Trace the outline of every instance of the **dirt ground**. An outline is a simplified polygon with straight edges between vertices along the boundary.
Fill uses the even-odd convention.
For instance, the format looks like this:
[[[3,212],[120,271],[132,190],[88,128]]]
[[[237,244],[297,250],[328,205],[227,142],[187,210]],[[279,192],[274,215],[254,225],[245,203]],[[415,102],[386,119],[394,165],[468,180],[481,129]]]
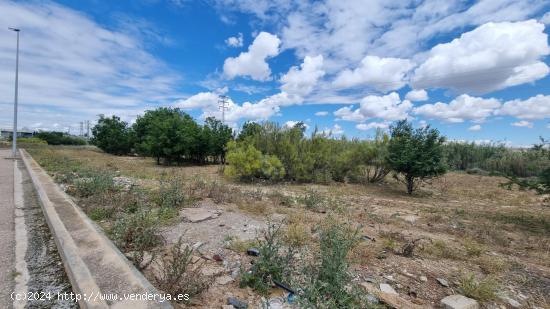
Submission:
[[[446,296],[457,293],[462,294],[468,285],[478,287],[473,291],[484,308],[550,308],[550,208],[544,198],[531,192],[508,190],[498,185],[506,179],[499,177],[470,175],[453,171],[427,183],[411,196],[406,194],[404,185],[389,177],[383,183],[366,185],[352,184],[315,185],[311,184],[241,184],[225,178],[219,172],[219,166],[156,166],[153,160],[146,158],[109,156],[93,149],[57,148],[54,154],[75,158],[87,165],[99,168],[115,170],[145,187],[154,187],[163,173],[184,175],[189,181],[196,178],[221,184],[233,197],[219,202],[207,197],[191,206],[211,212],[213,216],[198,222],[191,222],[182,213],[162,230],[170,245],[182,236],[185,242],[197,248],[197,261],[203,265],[205,272],[218,278],[212,287],[193,303],[199,307],[218,308],[225,304],[228,296],[235,296],[251,304],[260,304],[260,297],[248,288],[243,289],[238,287],[238,270],[249,266],[251,259],[244,252],[269,221],[282,223],[306,246],[314,241],[316,228],[326,217],[336,217],[348,224],[359,227],[364,238],[349,256],[356,281],[375,284],[388,283],[396,290],[399,296],[415,304],[434,307]],[[413,247],[412,255],[403,252],[407,244]],[[274,290],[274,297],[283,295],[282,291]],[[482,293],[487,286],[492,293]]]

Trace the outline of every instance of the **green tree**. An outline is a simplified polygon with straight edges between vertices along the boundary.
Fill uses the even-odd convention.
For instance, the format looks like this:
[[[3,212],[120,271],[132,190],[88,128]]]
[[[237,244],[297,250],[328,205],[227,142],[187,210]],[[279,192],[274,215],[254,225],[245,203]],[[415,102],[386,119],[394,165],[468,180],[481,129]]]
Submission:
[[[224,124],[220,121],[212,117],[209,117],[205,119],[205,124],[203,128],[203,134],[204,138],[207,138],[208,143],[208,149],[207,154],[217,159],[218,157],[221,162],[225,162],[226,147],[227,143],[232,139],[233,133],[232,129],[228,126]]]
[[[232,177],[237,177],[243,180],[252,180],[256,178],[271,180],[279,180],[283,178],[285,174],[285,170],[281,162],[276,156],[268,155],[264,155],[252,145],[247,143],[237,143],[233,141],[229,141],[227,148],[228,148],[227,159],[230,165],[225,170],[225,174]]]
[[[92,129],[93,138],[91,140],[92,143],[107,153],[118,155],[124,155],[131,152],[133,144],[132,131],[126,122],[122,121],[116,115],[109,118],[102,115],[100,115],[98,122]]]
[[[411,194],[422,180],[446,173],[446,166],[444,162],[443,149],[443,145],[445,138],[440,135],[439,131],[428,126],[423,128],[413,129],[412,124],[405,120],[402,120],[391,126],[390,129],[391,138],[389,142],[388,149],[387,162],[389,167],[396,172],[404,175],[408,193]]]
[[[199,139],[200,127],[191,116],[177,108],[160,108],[150,111],[146,111],[144,115],[137,118],[136,122],[133,127],[136,137],[136,150],[139,154],[149,156],[155,157],[158,165],[163,158],[165,164],[170,164],[175,161],[179,162],[183,160],[200,160],[201,155],[204,153],[198,143]]]

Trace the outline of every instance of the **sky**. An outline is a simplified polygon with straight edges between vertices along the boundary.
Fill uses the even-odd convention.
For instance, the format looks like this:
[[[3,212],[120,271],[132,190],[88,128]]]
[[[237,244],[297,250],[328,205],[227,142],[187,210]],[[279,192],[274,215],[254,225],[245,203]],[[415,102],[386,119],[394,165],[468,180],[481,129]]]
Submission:
[[[20,27],[19,127],[32,130],[57,130],[78,133],[80,121],[96,121],[99,114],[116,115],[130,123],[147,110],[159,107],[179,107],[201,122],[209,115],[222,119],[218,101],[221,94],[229,97],[224,121],[236,130],[245,121],[275,121],[286,127],[303,120],[310,134],[316,128],[337,137],[371,138],[379,127],[385,131],[395,120],[408,119],[417,127],[431,125],[452,140],[505,143],[512,146],[528,146],[550,136],[550,47],[547,40],[550,29],[550,2],[546,0],[488,0],[480,1],[448,0],[239,0],[162,0],[102,1],[98,0],[20,1],[0,1],[0,128],[12,127],[16,34],[7,27]]]

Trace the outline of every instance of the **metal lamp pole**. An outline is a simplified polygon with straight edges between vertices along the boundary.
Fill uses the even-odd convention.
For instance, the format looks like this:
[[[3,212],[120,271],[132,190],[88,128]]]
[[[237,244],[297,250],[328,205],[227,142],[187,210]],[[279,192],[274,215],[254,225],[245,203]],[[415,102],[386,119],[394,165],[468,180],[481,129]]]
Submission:
[[[17,38],[16,59],[16,63],[15,84],[14,107],[14,114],[12,142],[12,147],[13,157],[16,158],[17,154],[17,121],[18,99],[18,74],[19,52],[19,37],[20,29],[14,28],[7,28],[17,33]]]

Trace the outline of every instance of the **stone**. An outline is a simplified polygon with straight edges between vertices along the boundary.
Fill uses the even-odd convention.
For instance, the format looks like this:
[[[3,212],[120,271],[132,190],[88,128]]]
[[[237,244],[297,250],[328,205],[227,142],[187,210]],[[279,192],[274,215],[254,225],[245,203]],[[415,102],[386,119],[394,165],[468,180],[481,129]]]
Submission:
[[[381,283],[380,286],[380,290],[385,293],[397,295],[398,294],[393,288],[391,285],[385,283]]]
[[[190,222],[195,223],[207,220],[216,218],[220,215],[220,211],[212,209],[196,208],[185,208],[181,210],[181,214],[183,218]]]
[[[445,287],[449,287],[449,283],[447,282],[448,281],[442,278],[436,278],[437,282],[441,285]]]
[[[414,215],[407,215],[402,217],[404,221],[405,221],[409,223],[414,224],[419,218],[418,216]]]
[[[219,254],[214,254],[212,257],[212,259],[218,262],[220,262],[224,261],[223,257]]]
[[[427,280],[427,277],[422,275],[422,276],[419,277],[420,281],[425,282],[427,282],[428,278]]]
[[[235,309],[235,307],[231,305],[222,305],[222,309]]]
[[[231,276],[225,275],[223,276],[217,277],[215,281],[217,285],[225,285],[230,283],[234,281],[234,280]]]
[[[501,300],[509,305],[514,308],[520,308],[523,306],[519,302],[507,296],[499,296],[499,297]]]
[[[212,266],[208,267],[204,267],[201,269],[201,273],[206,276],[216,276],[221,274],[226,270],[222,267],[215,266]]]
[[[227,301],[228,303],[228,305],[232,305],[234,308],[239,309],[246,309],[248,308],[248,304],[245,302],[238,299],[234,297],[229,297]]]
[[[473,299],[466,297],[462,295],[454,294],[456,295],[451,295],[446,297],[441,300],[441,307],[444,309],[479,309],[479,305],[477,301]]]

